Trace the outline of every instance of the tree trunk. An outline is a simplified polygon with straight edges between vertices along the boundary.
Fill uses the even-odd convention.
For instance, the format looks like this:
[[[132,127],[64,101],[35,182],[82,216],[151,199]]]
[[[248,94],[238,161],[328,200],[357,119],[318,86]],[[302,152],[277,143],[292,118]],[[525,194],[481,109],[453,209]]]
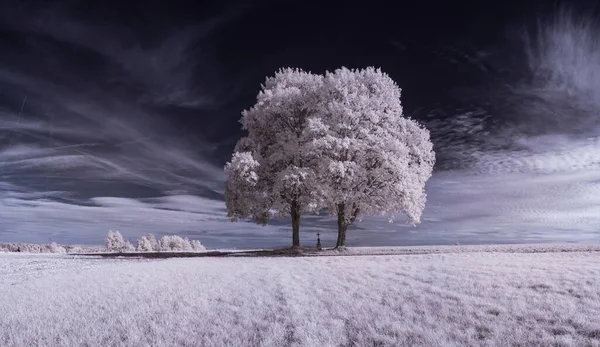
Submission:
[[[345,204],[343,203],[339,203],[341,204],[338,204],[338,236],[336,246],[335,248],[344,247],[345,247],[346,233],[348,226],[348,225],[345,221]]]
[[[291,204],[292,229],[293,235],[293,248],[299,248],[300,246],[299,228],[300,224],[300,211],[298,202],[294,199]]]
[[[346,235],[348,227],[353,224],[359,214],[359,210],[353,202],[352,207],[352,213],[350,217],[349,221],[346,221],[345,214],[345,203],[340,203],[337,208],[338,216],[338,236],[336,246],[335,248],[341,247],[345,247]]]

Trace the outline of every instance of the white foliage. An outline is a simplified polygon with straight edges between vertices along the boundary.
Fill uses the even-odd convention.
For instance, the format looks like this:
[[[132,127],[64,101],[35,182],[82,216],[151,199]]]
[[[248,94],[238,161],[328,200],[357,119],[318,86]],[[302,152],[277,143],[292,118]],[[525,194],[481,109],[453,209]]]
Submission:
[[[56,242],[52,242],[50,245],[50,252],[53,253],[66,253],[66,249],[62,246],[57,244]]]
[[[65,246],[64,246],[68,254],[69,253],[102,253],[106,251],[106,250],[105,246],[95,245],[89,245],[79,246],[67,245]]]
[[[158,242],[153,234],[150,234],[146,236],[151,247],[151,251],[160,251],[160,246]]]
[[[191,240],[190,242],[191,246],[194,251],[205,251],[206,249],[207,248],[203,245],[201,243],[199,240]]]
[[[136,250],[140,252],[151,252],[155,250],[150,240],[147,236],[142,236],[141,238],[137,240]]]
[[[36,253],[67,253],[67,247],[60,245],[54,242],[50,244],[41,244],[19,243],[0,243],[0,252],[13,252]]]
[[[259,202],[264,201],[257,186],[258,180],[257,171],[259,167],[259,163],[255,160],[250,152],[235,152],[232,157],[232,160],[225,165],[225,172],[228,178],[225,184],[225,190],[226,202],[228,210],[228,216],[234,221],[241,218],[252,216],[257,220],[258,216],[263,216],[264,207]]]
[[[182,238],[176,235],[164,235],[159,241],[160,251],[192,251],[192,246],[187,238]]]
[[[202,251],[206,250],[199,240],[190,240],[187,238],[182,238],[176,235],[169,235],[163,236],[158,242],[153,234],[150,234],[140,237],[137,242],[136,250],[140,252],[167,251]]]
[[[249,135],[239,141],[231,160],[225,167],[227,177],[225,195],[230,219],[253,217],[255,221],[264,223],[272,216],[288,216],[297,205],[302,213],[317,212],[325,206],[333,216],[342,208],[345,222],[349,224],[365,215],[387,215],[391,222],[398,213],[405,214],[413,225],[419,222],[426,201],[425,184],[432,173],[435,155],[428,131],[414,120],[404,117],[400,100],[401,90],[391,78],[379,69],[370,67],[362,70],[339,69],[322,76],[291,69],[280,70],[274,77],[268,78],[257,98],[256,105],[243,113],[241,123]]]
[[[108,234],[105,244],[107,249],[111,251],[121,252],[126,250],[127,246],[123,237],[119,231],[114,231],[110,230]]]
[[[136,247],[132,246],[134,245],[130,243],[132,242],[126,241],[124,247],[123,246],[123,251],[130,252],[132,252],[136,250]]]
[[[403,117],[400,99],[401,90],[391,78],[380,70],[372,67],[360,70],[351,70],[344,68],[326,73],[321,100],[324,114],[319,118],[311,119],[308,130],[312,135],[311,151],[319,156],[317,175],[329,213],[335,215],[340,204],[345,208],[344,214],[347,224],[364,215],[387,215],[391,221],[396,213],[406,214],[412,224],[419,223],[426,199],[424,187],[432,172],[435,158],[428,131],[413,120]]]
[[[314,153],[310,152],[306,147],[310,140],[305,131],[311,118],[319,115],[319,100],[322,89],[322,76],[309,73],[296,69],[281,69],[272,77],[267,78],[262,90],[257,97],[257,102],[251,109],[243,111],[241,122],[244,130],[248,130],[248,136],[239,141],[231,160],[225,167],[227,177],[225,194],[229,217],[233,220],[240,218],[253,217],[256,222],[265,224],[270,216],[278,217],[289,216],[293,207],[297,208],[299,213],[314,212],[319,208],[317,189],[314,183]]]

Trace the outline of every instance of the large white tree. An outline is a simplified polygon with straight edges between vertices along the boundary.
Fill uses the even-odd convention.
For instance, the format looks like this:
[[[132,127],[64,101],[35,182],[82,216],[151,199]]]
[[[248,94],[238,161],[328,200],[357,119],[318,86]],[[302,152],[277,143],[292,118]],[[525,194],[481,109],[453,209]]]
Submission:
[[[311,141],[307,128],[310,118],[320,117],[320,97],[322,92],[323,76],[289,68],[280,70],[272,77],[268,77],[258,95],[256,104],[251,108],[242,112],[241,124],[249,135],[239,141],[232,156],[232,160],[226,164],[225,200],[231,220],[250,217],[260,224],[266,224],[269,218],[290,216],[292,220],[292,238],[294,247],[300,247],[299,228],[301,215],[317,211],[321,207],[319,187],[315,183],[316,153],[308,150],[307,146]]]
[[[388,75],[375,68],[357,70],[341,69],[326,73],[319,102],[320,117],[310,118],[307,137],[312,137],[311,152],[319,159],[315,171],[324,201],[330,215],[338,217],[338,237],[336,248],[345,246],[347,227],[363,216],[387,215],[391,223],[397,213],[405,214],[413,225],[419,223],[426,200],[424,185],[431,175],[435,159],[435,155],[428,131],[415,121],[404,117],[400,100],[401,90]]]

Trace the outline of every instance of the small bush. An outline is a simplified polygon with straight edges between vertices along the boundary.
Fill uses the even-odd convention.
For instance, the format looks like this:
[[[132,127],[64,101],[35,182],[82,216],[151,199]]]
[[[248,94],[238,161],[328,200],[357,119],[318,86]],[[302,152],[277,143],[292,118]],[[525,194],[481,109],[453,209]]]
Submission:
[[[136,249],[137,251],[142,252],[149,252],[154,251],[154,248],[152,244],[147,236],[142,236],[137,242]]]
[[[50,244],[40,244],[18,243],[0,243],[0,252],[13,252],[36,253],[67,253],[65,246],[60,245],[54,242]]]
[[[112,231],[112,230],[108,232],[108,234],[105,245],[108,251],[121,252],[127,250],[127,245],[123,238],[123,237],[119,231]]]
[[[205,246],[203,246],[199,240],[191,240],[190,242],[193,250],[196,251],[204,251],[206,250]]]
[[[176,235],[165,235],[159,240],[160,250],[163,251],[191,251],[192,247],[188,239],[182,238]]]
[[[191,240],[175,235],[166,235],[162,237],[157,241],[153,234],[149,234],[138,239],[137,243],[136,250],[142,252],[159,251],[163,251],[167,252],[172,251],[204,251],[207,249],[197,240]]]
[[[50,243],[50,252],[53,253],[66,253],[66,249],[63,246],[59,245],[55,242],[54,241],[51,245]]]

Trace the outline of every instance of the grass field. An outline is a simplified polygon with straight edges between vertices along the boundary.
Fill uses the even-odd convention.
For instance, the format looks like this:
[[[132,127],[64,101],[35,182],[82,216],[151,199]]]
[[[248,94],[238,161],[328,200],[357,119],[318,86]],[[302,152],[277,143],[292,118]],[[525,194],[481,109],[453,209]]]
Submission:
[[[0,254],[0,346],[377,346],[600,346],[600,252],[567,247],[549,247],[546,253],[522,253],[473,247],[456,252],[402,255],[372,255],[377,249],[350,249],[346,257],[240,257],[156,259],[81,257],[47,254]]]

